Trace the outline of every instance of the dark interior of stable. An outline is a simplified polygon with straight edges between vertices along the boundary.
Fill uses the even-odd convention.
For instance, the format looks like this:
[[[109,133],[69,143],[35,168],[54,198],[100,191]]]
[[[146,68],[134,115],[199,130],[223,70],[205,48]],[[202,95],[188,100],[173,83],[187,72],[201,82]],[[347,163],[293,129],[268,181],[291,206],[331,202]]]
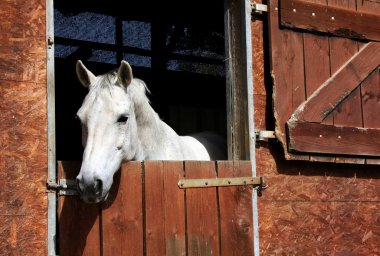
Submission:
[[[118,67],[121,60],[125,59],[131,64],[135,76],[145,81],[151,93],[149,97],[152,105],[163,121],[169,124],[180,135],[189,134],[202,131],[214,131],[226,136],[226,93],[225,70],[223,2],[215,0],[203,1],[198,0],[189,2],[177,1],[89,1],[55,1],[55,61],[57,160],[81,160],[83,149],[81,143],[81,130],[79,121],[74,117],[88,91],[80,85],[76,76],[75,63],[79,58],[96,76]]]

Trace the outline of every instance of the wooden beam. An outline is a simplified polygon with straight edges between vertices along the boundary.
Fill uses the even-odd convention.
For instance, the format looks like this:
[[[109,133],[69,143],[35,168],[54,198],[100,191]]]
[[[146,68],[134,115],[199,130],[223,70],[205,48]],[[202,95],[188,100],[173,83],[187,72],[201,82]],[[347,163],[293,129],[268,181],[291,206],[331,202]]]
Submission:
[[[293,114],[293,118],[302,121],[316,122],[319,123],[323,121],[331,111],[353,91],[364,80],[380,65],[380,43],[374,42],[370,42],[356,54],[331,77],[327,80],[312,94],[310,98],[301,105]]]
[[[289,28],[306,29],[306,30],[327,33],[337,36],[356,39],[363,39],[376,41],[380,41],[380,15],[379,15],[334,7],[297,0],[281,0],[280,11],[281,25]]]
[[[289,151],[294,152],[323,153],[327,154],[350,155],[380,156],[380,129],[370,128],[364,128],[328,125],[324,124],[307,122],[295,122],[289,121],[287,124],[289,139]]]

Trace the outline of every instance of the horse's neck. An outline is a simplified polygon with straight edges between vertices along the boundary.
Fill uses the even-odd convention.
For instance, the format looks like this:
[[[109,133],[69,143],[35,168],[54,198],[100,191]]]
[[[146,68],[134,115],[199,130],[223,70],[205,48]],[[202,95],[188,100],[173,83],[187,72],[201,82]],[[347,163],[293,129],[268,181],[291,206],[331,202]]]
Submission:
[[[150,105],[148,101],[144,101],[134,107],[135,109],[137,126],[139,143],[139,147],[137,151],[136,160],[141,160],[154,158],[158,151],[163,150],[165,146],[163,142],[174,140],[177,134],[173,131],[160,119],[158,115],[153,109]]]

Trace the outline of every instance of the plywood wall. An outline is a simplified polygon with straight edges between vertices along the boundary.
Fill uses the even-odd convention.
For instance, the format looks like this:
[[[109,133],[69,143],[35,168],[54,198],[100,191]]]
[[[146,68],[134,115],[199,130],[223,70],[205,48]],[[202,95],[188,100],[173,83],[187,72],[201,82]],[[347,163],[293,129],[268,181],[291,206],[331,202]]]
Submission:
[[[0,143],[0,254],[11,255],[46,255],[47,205],[45,186],[47,170],[46,101],[46,64],[45,33],[45,0],[39,0],[24,1],[18,0],[1,0],[0,6]]]
[[[257,174],[265,177],[269,186],[259,201],[259,221],[260,249],[261,255],[375,255],[380,253],[380,222],[379,218],[380,206],[380,167],[343,164],[333,164],[284,160],[284,152],[278,141],[271,141],[256,148]],[[268,62],[268,48],[266,20],[266,15],[256,17],[252,22],[252,33],[254,77],[255,128],[262,130],[274,130],[274,125],[272,106],[272,87]]]

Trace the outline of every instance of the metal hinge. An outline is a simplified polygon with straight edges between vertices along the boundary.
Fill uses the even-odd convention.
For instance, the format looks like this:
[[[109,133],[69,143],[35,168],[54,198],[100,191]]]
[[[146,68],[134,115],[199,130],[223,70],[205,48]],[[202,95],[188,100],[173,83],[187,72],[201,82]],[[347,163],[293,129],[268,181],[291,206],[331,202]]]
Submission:
[[[263,191],[267,186],[265,182],[264,177],[234,177],[232,178],[221,178],[199,179],[181,179],[178,183],[178,187],[182,189],[189,188],[200,188],[217,187],[240,186],[253,186],[257,190],[258,196],[261,196]]]
[[[64,195],[79,195],[79,194],[77,190],[77,185],[75,180],[63,179],[59,179],[58,183],[54,181],[47,181],[47,186],[48,192],[51,191],[57,191],[59,196]]]
[[[255,130],[255,141],[259,142],[262,141],[267,141],[267,139],[275,139],[276,137],[275,132],[273,131],[267,131]]]
[[[251,3],[251,6],[252,12],[257,13],[267,12],[268,10],[267,5],[263,4],[255,3]]]

